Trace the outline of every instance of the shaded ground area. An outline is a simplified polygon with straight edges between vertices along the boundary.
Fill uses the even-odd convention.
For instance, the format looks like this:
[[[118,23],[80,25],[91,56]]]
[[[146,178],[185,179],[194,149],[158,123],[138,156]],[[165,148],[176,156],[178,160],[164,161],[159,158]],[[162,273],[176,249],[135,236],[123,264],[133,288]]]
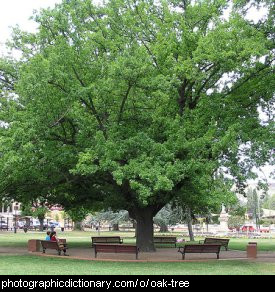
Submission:
[[[100,253],[97,255],[97,259],[95,259],[94,250],[91,248],[69,248],[67,258],[75,259],[107,261],[135,261],[135,254],[113,253]],[[179,261],[182,263],[181,254],[177,252],[178,248],[159,248],[156,252],[152,253],[139,253],[139,262],[143,261],[148,262],[175,262]],[[64,257],[62,256],[58,256],[56,250],[47,250],[45,255],[42,254],[42,252],[28,253],[27,248],[21,247],[0,247],[0,254],[10,255],[15,254],[29,254],[43,256],[49,256]],[[222,250],[220,253],[220,260],[236,260],[234,259],[247,260],[246,251],[238,251],[234,250],[224,251]],[[215,254],[186,254],[185,261],[217,261]],[[264,262],[275,262],[275,252],[265,251],[267,252],[258,252],[258,258],[253,260]]]

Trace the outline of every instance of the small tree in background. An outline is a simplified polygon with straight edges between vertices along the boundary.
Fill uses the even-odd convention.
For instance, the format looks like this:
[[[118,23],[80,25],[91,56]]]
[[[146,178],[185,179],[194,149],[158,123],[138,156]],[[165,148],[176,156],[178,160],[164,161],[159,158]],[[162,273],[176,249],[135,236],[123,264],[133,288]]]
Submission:
[[[256,189],[249,188],[247,192],[247,212],[250,218],[254,220],[258,229],[260,227],[260,223],[259,221],[261,217],[263,212],[262,209],[262,200],[260,195],[258,194]]]
[[[180,222],[180,218],[178,218],[177,213],[172,207],[171,204],[168,204],[160,210],[154,218],[154,223],[160,227],[160,232],[168,232],[168,229],[169,225],[174,225]]]
[[[22,203],[21,208],[22,210],[21,215],[24,216],[30,216],[36,218],[38,218],[40,224],[39,229],[39,231],[43,231],[44,229],[44,220],[49,209],[48,205],[46,202],[42,202],[36,201],[37,202],[27,203]],[[27,226],[29,226],[30,222],[27,222]]]
[[[273,196],[266,196],[263,202],[262,207],[266,209],[275,210],[275,194],[271,195]]]
[[[66,210],[66,212],[72,220],[74,224],[74,230],[84,230],[83,225],[82,223],[84,219],[85,219],[89,212],[89,210],[88,210],[83,207],[74,207],[76,208],[71,208],[68,210]]]
[[[236,229],[238,232],[240,228],[245,222],[245,218],[241,216],[236,215],[234,216],[230,216],[228,220],[228,224],[229,228]]]
[[[104,210],[100,212],[98,212],[91,217],[90,223],[93,225],[99,225],[103,223],[104,222],[109,222],[110,226],[111,224],[112,226],[113,231],[119,231],[119,224],[123,222],[129,222],[130,220],[128,211],[124,210],[120,210],[116,212],[114,212],[111,210]]]

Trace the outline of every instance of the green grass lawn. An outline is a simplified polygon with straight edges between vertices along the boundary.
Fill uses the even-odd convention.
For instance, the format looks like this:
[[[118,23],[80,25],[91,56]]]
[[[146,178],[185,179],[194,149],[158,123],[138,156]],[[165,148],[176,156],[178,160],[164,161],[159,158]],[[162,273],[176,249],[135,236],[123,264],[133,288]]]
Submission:
[[[275,263],[266,263],[242,261],[222,261],[200,262],[192,263],[188,262],[170,263],[152,263],[108,262],[77,260],[60,258],[53,258],[25,255],[19,255],[17,256],[0,256],[0,274],[3,275],[275,275]]]

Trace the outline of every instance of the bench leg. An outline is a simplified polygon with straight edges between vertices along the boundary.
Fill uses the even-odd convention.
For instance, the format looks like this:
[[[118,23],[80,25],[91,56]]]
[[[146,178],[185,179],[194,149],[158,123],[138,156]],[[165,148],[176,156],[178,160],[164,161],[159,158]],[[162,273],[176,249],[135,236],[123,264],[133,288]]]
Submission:
[[[43,253],[45,253],[45,250],[47,249],[43,248]]]

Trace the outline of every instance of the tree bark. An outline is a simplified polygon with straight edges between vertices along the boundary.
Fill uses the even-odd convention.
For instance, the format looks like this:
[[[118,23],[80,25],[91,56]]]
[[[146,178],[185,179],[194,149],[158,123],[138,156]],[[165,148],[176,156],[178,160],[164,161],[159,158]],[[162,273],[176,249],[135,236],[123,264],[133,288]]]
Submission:
[[[194,237],[192,225],[192,216],[191,209],[189,208],[187,208],[187,221],[188,229],[190,240],[190,241],[194,241]]]
[[[160,231],[159,232],[163,233],[168,232],[168,226],[164,224],[162,225],[160,225]]]
[[[80,222],[78,221],[76,222],[74,222],[74,226],[73,230],[83,231],[84,230],[82,224],[81,220]]]
[[[40,223],[39,227],[39,231],[43,231],[44,229],[44,218],[39,218],[39,223]]]
[[[30,218],[26,218],[25,221],[26,219],[26,224],[25,224],[28,229],[30,226]]]
[[[154,213],[152,209],[153,208],[147,207],[143,208],[135,208],[134,213],[135,218],[137,223],[136,228],[136,243],[141,252],[154,252],[155,250],[154,242],[153,237],[154,233],[153,222]]]

